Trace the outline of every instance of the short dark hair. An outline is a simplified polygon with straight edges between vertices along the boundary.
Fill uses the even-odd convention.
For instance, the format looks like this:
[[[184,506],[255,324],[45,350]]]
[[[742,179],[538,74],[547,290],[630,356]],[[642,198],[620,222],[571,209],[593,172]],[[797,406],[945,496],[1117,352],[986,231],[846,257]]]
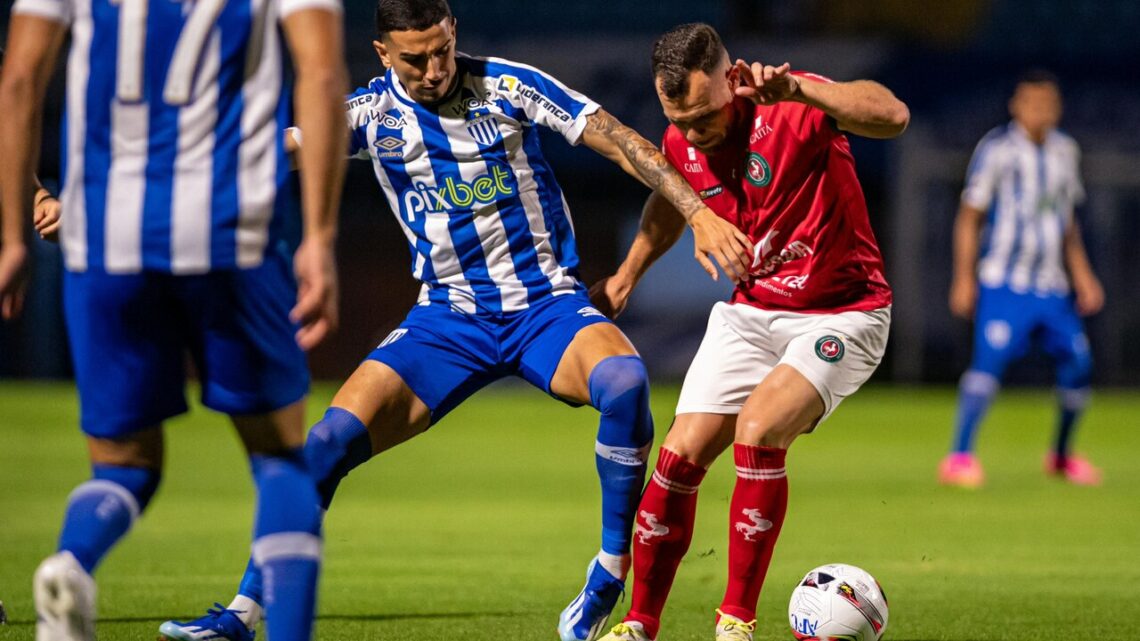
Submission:
[[[698,70],[710,74],[728,54],[719,36],[713,27],[704,23],[688,23],[676,27],[665,33],[655,42],[652,57],[652,68],[655,79],[659,79],[662,92],[668,98],[675,99],[685,94],[688,90],[688,79],[691,72]]]
[[[1058,78],[1054,73],[1042,68],[1033,68],[1022,73],[1019,77],[1015,86],[1023,84],[1051,84],[1059,90],[1060,88],[1060,82]]]
[[[375,16],[377,34],[382,37],[390,31],[424,31],[453,15],[446,0],[378,0]]]

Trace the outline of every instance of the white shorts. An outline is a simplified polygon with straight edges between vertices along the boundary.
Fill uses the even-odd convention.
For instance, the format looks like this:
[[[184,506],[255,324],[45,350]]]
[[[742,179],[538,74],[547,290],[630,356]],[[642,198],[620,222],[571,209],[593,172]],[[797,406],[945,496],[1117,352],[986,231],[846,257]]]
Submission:
[[[811,314],[763,310],[747,305],[718,302],[711,311],[705,336],[688,370],[679,398],[676,414],[693,413],[738,414],[746,400],[759,383],[779,364],[790,365],[811,382],[826,406],[821,422],[848,396],[855,392],[873,374],[884,354],[888,337],[891,313],[890,306],[866,312],[857,311],[834,314]]]

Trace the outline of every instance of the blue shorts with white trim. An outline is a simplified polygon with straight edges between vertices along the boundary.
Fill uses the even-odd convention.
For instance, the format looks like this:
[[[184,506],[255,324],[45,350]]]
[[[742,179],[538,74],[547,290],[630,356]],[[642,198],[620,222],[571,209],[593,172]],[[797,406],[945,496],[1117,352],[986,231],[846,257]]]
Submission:
[[[101,438],[121,437],[156,424],[188,410],[184,393],[188,352],[199,374],[203,405],[231,415],[256,414],[279,409],[300,400],[308,391],[309,379],[306,360],[294,337],[297,327],[287,316],[296,299],[296,285],[287,256],[269,251],[262,265],[255,268],[220,270],[200,275],[177,275],[150,271],[134,274],[108,274],[100,271],[66,272],[64,282],[64,308],[80,400],[82,429],[88,435]]]
[[[587,326],[611,321],[592,306],[584,292],[578,291],[568,294],[547,297],[525,310],[494,316],[466,314],[447,305],[436,303],[414,307],[399,328],[390,334],[367,358],[389,365],[430,409],[433,424],[478,390],[499,379],[509,376],[518,376],[552,396],[550,384],[565,351],[579,331]]]

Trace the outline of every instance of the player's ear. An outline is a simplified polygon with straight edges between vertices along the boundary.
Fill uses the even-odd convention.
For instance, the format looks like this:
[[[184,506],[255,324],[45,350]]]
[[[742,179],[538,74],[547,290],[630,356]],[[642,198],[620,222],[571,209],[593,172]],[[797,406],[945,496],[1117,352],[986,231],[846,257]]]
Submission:
[[[726,76],[730,90],[734,91],[739,86],[741,81],[740,76],[740,70],[738,65],[730,64],[726,72]]]
[[[372,41],[372,45],[374,50],[385,67],[389,68],[391,67],[390,58],[387,47],[380,39]]]

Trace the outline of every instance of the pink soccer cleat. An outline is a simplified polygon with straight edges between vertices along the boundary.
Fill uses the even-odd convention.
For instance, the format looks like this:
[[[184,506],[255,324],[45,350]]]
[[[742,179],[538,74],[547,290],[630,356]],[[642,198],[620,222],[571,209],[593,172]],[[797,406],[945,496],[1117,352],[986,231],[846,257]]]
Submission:
[[[1101,470],[1093,465],[1086,459],[1078,455],[1069,455],[1062,460],[1056,453],[1048,453],[1044,462],[1044,469],[1047,474],[1061,477],[1076,485],[1093,486],[1100,485],[1104,479]]]
[[[939,482],[944,485],[955,486],[970,489],[980,488],[984,482],[984,473],[980,462],[974,454],[957,452],[947,455],[942,461],[939,467]]]

